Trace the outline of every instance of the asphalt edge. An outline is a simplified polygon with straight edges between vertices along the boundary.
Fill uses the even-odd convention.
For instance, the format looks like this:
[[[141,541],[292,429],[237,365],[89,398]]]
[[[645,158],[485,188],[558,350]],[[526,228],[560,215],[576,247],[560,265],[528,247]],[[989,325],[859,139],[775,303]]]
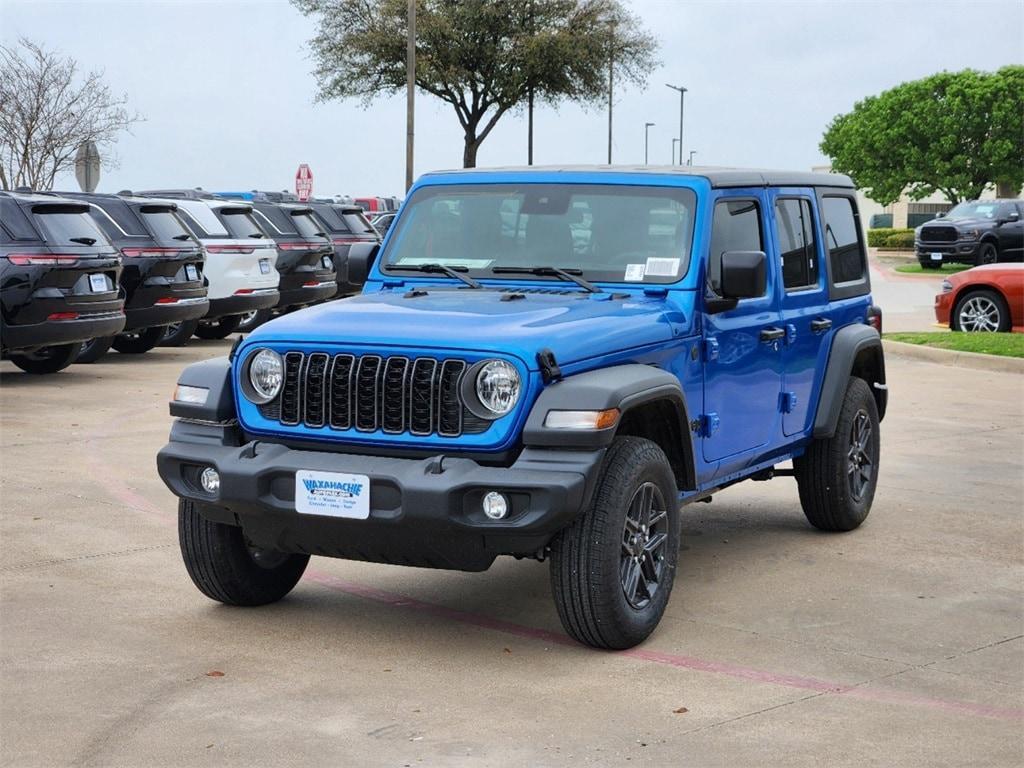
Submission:
[[[883,345],[887,355],[956,367],[994,372],[1011,373],[1024,373],[1024,358],[1019,358],[949,350],[883,339]]]

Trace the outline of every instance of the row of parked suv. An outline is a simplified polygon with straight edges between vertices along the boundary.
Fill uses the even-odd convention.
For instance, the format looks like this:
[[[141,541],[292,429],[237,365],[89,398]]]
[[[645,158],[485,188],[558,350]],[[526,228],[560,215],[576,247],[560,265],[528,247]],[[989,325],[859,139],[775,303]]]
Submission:
[[[373,248],[381,239],[357,205],[328,202],[297,203],[231,199],[196,190],[168,189],[119,194],[0,192],[0,281],[2,296],[2,356],[30,373],[55,373],[73,362],[94,362],[112,347],[122,353],[143,353],[160,344],[181,346],[193,336],[221,339],[236,330],[252,330],[274,314],[354,293],[364,277],[348,273],[349,250]]]

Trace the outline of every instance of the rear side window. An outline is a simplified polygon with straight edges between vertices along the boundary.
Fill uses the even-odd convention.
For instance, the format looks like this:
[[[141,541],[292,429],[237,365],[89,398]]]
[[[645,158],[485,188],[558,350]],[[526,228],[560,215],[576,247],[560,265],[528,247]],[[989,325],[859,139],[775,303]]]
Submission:
[[[209,206],[202,202],[183,200],[178,202],[179,212],[184,214],[181,218],[197,237],[226,237],[228,233]]]
[[[39,236],[19,206],[13,199],[6,197],[0,197],[0,235],[4,242],[31,240],[39,240]]]
[[[801,199],[778,199],[775,204],[775,216],[784,286],[787,291],[804,289],[818,285],[818,268],[814,227],[809,200]]]
[[[346,212],[342,216],[348,227],[349,231],[356,234],[364,233],[367,234],[375,234],[375,230],[362,213]]]
[[[822,211],[824,222],[825,245],[828,253],[830,277],[833,285],[839,285],[861,281],[865,278],[866,266],[863,258],[857,221],[854,215],[853,204],[849,197],[827,196],[822,198]]]
[[[333,208],[328,205],[319,205],[312,207],[319,221],[322,221],[326,228],[333,232],[348,232],[348,227],[337,212]]]
[[[324,235],[322,227],[314,220],[310,214],[305,213],[295,213],[291,214],[292,224],[295,230],[303,237],[315,237]]]
[[[282,209],[276,206],[270,205],[260,205],[256,211],[257,217],[261,222],[265,220],[269,225],[270,231],[282,234],[297,234],[295,227],[292,223],[292,217]]]
[[[219,212],[222,221],[232,237],[240,239],[249,238],[258,239],[266,236],[251,213],[246,208],[222,208]]]
[[[721,200],[715,206],[713,217],[711,243],[707,275],[707,283],[716,294],[720,294],[721,280],[721,255],[728,251],[764,251],[760,207],[756,200]]]
[[[108,245],[108,240],[89,215],[76,207],[67,207],[47,205],[33,207],[34,219],[48,244],[60,246],[79,246]]]
[[[108,234],[113,237],[121,237],[125,234],[133,236],[144,236],[148,234],[138,217],[131,207],[121,200],[106,198],[100,200],[94,199],[90,201],[95,207],[92,212],[93,217]],[[121,231],[109,230],[109,220],[113,221]],[[105,219],[104,214],[110,218]],[[95,208],[102,209],[97,211]]]
[[[167,209],[161,209],[144,206],[140,208],[140,213],[155,240],[160,241],[177,240],[184,241],[190,239],[188,231],[175,213]]]

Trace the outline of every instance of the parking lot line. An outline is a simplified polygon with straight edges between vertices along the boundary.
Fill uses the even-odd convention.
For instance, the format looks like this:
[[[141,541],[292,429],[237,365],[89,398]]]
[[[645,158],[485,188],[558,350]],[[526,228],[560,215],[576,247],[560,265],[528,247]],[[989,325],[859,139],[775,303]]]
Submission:
[[[889,690],[837,683],[810,677],[796,676],[727,663],[646,649],[640,647],[612,653],[620,656],[658,664],[824,694],[834,694],[879,703],[922,707],[956,714],[1012,721],[1024,721],[1024,709],[994,707],[970,702],[941,699]],[[548,630],[514,623],[417,599],[339,578],[322,572],[307,570],[304,580],[316,583],[326,588],[393,607],[417,612],[443,619],[528,639],[576,648],[581,647],[568,636]]]

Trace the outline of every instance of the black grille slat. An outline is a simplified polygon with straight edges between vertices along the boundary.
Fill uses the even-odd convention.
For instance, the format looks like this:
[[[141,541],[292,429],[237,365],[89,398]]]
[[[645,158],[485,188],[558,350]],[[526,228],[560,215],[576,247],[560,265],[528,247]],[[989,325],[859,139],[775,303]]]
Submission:
[[[464,404],[461,391],[469,363],[460,359],[409,358],[399,355],[394,356],[312,353],[292,351],[284,354],[284,380],[281,397],[259,408],[261,415],[284,426],[300,426],[369,432],[382,431],[388,434],[436,435],[449,437],[486,432],[492,422],[475,416]]]
[[[378,427],[379,407],[379,386],[382,363],[382,358],[374,355],[368,355],[360,358],[356,373],[355,412],[355,427],[361,431],[375,431]]]
[[[300,382],[303,364],[305,356],[301,353],[291,352],[284,357],[284,382],[281,397],[280,420],[283,425],[298,425],[301,403],[301,389]]]
[[[409,359],[402,357],[389,357],[385,363],[383,375],[381,413],[381,427],[384,432],[395,434],[405,431],[406,397],[406,381],[409,365]]]
[[[304,377],[304,421],[307,426],[314,427],[321,427],[325,424],[326,403],[325,399],[326,387],[326,378],[328,367],[329,355],[321,353],[314,353],[309,356]]]
[[[351,403],[352,395],[352,379],[355,368],[355,356],[348,354],[341,354],[334,357],[331,365],[329,382],[330,426],[339,429],[349,429],[352,425]]]
[[[457,436],[461,434],[462,420],[462,403],[459,391],[459,385],[466,366],[462,360],[446,360],[442,365],[438,383],[437,433],[442,436]]]
[[[921,228],[920,239],[922,243],[955,243],[958,238],[958,232],[956,228],[952,226],[926,226]]]
[[[430,358],[420,358],[415,361],[410,379],[410,432],[415,435],[430,435],[434,430],[434,408],[435,398],[434,394],[436,374],[438,366],[437,361]]]

